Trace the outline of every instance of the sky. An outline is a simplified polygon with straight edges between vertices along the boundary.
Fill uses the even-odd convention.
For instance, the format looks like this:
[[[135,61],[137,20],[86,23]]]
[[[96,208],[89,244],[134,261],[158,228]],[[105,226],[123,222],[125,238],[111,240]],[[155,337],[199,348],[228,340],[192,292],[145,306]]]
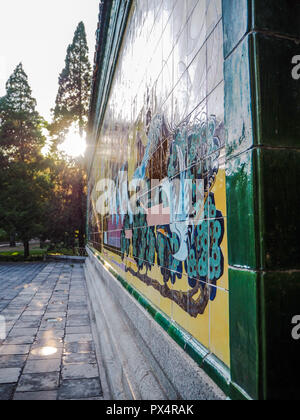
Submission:
[[[37,110],[46,120],[50,121],[50,109],[54,107],[58,86],[58,77],[64,66],[67,48],[72,41],[77,26],[80,21],[84,22],[86,29],[91,61],[92,65],[95,48],[95,36],[98,20],[99,0],[0,0],[0,97],[5,94],[5,83],[18,64],[22,61],[24,69],[28,76],[33,95],[37,101]]]

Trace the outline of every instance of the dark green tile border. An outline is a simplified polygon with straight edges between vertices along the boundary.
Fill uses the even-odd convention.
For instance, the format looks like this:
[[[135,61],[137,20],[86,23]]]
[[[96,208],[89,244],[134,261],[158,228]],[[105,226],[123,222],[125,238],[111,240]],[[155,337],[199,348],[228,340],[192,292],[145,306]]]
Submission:
[[[231,381],[229,368],[225,365],[215,356],[209,353],[207,349],[196,340],[188,333],[178,325],[173,323],[168,316],[155,307],[148,299],[143,296],[112,268],[105,268],[106,261],[102,258],[97,250],[88,245],[88,248],[102,264],[107,271],[115,277],[122,285],[139,303],[151,316],[167,333],[199,366],[220,388],[229,398],[241,400],[252,399],[235,386]]]
[[[300,271],[287,271],[285,272],[274,272],[262,273],[261,278],[261,283],[262,331],[263,341],[262,345],[263,351],[263,369],[264,383],[263,396],[265,400],[299,400],[300,390],[300,383],[299,379],[300,373],[299,361],[300,341],[293,339],[292,334],[293,325],[292,322],[293,317],[300,314]]]
[[[259,399],[260,395],[260,385],[259,381],[260,373],[260,310],[258,302],[258,298],[260,291],[260,274],[249,270],[229,269],[229,280],[230,300],[229,304],[230,316],[230,333],[231,373],[232,381],[247,392],[253,399]]]
[[[224,28],[224,49],[225,57],[232,53],[238,44],[249,32],[254,31],[265,33],[269,33],[277,37],[299,39],[300,35],[299,17],[300,11],[300,2],[293,0],[282,0],[278,1],[270,0],[222,0]]]

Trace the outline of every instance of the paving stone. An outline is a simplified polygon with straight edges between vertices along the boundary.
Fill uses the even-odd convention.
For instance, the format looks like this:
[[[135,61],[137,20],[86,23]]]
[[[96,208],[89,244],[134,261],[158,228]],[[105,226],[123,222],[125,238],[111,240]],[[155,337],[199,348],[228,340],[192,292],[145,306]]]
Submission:
[[[29,336],[34,335],[37,333],[38,329],[36,328],[16,328],[16,327],[10,332],[9,336],[11,337],[15,337],[29,335]]]
[[[2,316],[4,316],[6,321],[6,322],[13,321],[17,321],[20,317],[20,315],[6,314],[5,315],[2,311]]]
[[[82,343],[74,342],[70,343],[66,343],[64,348],[64,352],[65,354],[72,353],[90,353],[94,351],[94,346],[93,342]]]
[[[8,336],[4,342],[0,341],[0,400],[12,399],[15,391],[14,400],[56,400],[56,398],[74,400],[103,400],[90,322],[83,268],[78,266],[72,267],[63,263],[51,263],[49,264],[21,264],[11,265],[12,274],[8,277],[11,289],[2,287],[0,274],[0,309],[1,315],[5,316]],[[62,378],[61,390],[58,395],[60,374]],[[63,318],[54,322],[46,322],[57,318]],[[15,381],[7,385],[6,381]]]
[[[91,334],[67,334],[65,337],[65,343],[71,343],[75,342],[82,343],[89,342],[93,341],[93,338]]]
[[[81,378],[85,379],[98,378],[99,376],[98,366],[95,364],[71,364],[64,366],[62,370],[62,378],[65,379],[81,379]]]
[[[31,374],[23,374],[20,379],[17,389],[17,392],[31,392],[40,391],[57,390],[59,383],[59,372],[51,372],[53,373]]]
[[[43,316],[32,316],[24,315],[20,317],[20,322],[24,322],[25,323],[30,322],[28,323],[33,322],[40,322],[42,317]]]
[[[83,313],[79,314],[81,315],[75,314],[72,315],[68,314],[68,320],[75,320],[88,321],[90,320],[88,315],[86,314],[81,314]]]
[[[5,401],[10,400],[12,399],[15,388],[15,384],[7,384],[3,385],[0,385],[0,401]]]
[[[4,384],[17,383],[19,377],[21,372],[21,369],[19,368],[3,368],[1,369],[0,370],[0,384]]]
[[[72,309],[74,310],[70,309],[68,311],[68,316],[75,315],[82,315],[82,313],[83,313],[81,309],[80,310]]]
[[[27,322],[19,321],[15,323],[15,328],[25,329],[32,328],[38,328],[40,324],[40,320],[36,320],[38,321]]]
[[[66,327],[66,334],[91,334],[91,328],[88,326],[85,326],[81,327]]]
[[[15,311],[15,313],[19,313],[21,314],[26,308],[26,306],[15,306],[9,305],[7,308],[12,311]]]
[[[45,311],[28,311],[28,310],[24,312],[24,316],[32,316],[41,317],[43,316]]]
[[[33,344],[33,348],[42,347],[53,347],[62,349],[64,345],[64,344],[62,339],[51,338],[51,337],[47,339],[47,338],[43,337],[45,338],[39,338],[35,340]]]
[[[57,400],[58,391],[42,391],[40,392],[16,392],[13,399],[15,400],[24,401],[44,401]]]
[[[52,330],[43,330],[39,331],[37,335],[37,339],[42,339],[50,337],[57,339],[61,339],[63,338],[65,334],[65,330],[56,330],[50,329]]]
[[[10,336],[5,340],[4,344],[14,345],[18,345],[33,344],[33,343],[35,339],[35,335],[31,335],[33,336],[25,336],[10,337]]]
[[[44,316],[44,319],[51,318],[65,318],[67,314],[67,312],[61,311],[54,312],[52,311],[47,310],[47,311]]]
[[[60,305],[62,306],[55,305],[51,305],[53,306],[48,306],[48,311],[55,312],[61,312],[59,311],[67,312],[68,307],[66,306],[68,305]]]
[[[54,329],[52,328],[60,329],[64,329],[65,327],[66,321],[59,321],[55,322],[47,323],[49,322],[43,322],[40,327],[40,332],[43,331],[48,331]]]
[[[90,321],[86,319],[81,319],[83,320],[77,319],[79,320],[68,320],[66,325],[68,326],[66,327],[86,326],[90,326]]]
[[[17,355],[7,355],[3,356],[0,356],[0,369],[3,368],[22,368],[26,362],[27,356]]]
[[[46,347],[33,347],[29,354],[28,359],[29,360],[48,360],[61,358],[63,349],[61,348],[45,346]]]
[[[2,345],[0,348],[0,355],[25,355],[29,353],[30,349],[30,345]]]
[[[60,359],[40,360],[28,360],[25,366],[23,373],[26,374],[44,373],[53,372],[58,372],[60,371],[61,363],[61,359],[59,358]]]
[[[96,379],[87,379],[67,380],[63,380],[58,392],[58,398],[61,400],[76,399],[80,399],[96,397],[100,397],[102,394],[101,384],[98,378]]]
[[[13,319],[17,319],[21,316],[22,312],[23,311],[16,310],[18,311],[14,310],[11,310],[7,308],[7,309],[2,312],[2,315],[9,318],[10,316]]]
[[[96,358],[95,353],[83,353],[79,354],[75,353],[71,353],[63,356],[63,365],[74,364],[92,364],[96,363]]]
[[[69,303],[68,308],[69,311],[79,311],[80,313],[79,315],[87,312],[88,310],[88,306],[86,305],[80,305],[72,303]]]
[[[36,304],[30,304],[32,305],[28,306],[27,310],[30,311],[45,311],[47,307],[47,303],[43,304],[39,303],[34,303]]]

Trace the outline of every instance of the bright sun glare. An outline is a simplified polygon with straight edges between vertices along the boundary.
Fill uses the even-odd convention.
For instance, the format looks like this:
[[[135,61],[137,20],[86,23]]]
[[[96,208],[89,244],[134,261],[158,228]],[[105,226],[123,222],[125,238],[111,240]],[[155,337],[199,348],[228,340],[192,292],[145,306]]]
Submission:
[[[74,158],[81,156],[85,156],[84,155],[86,148],[86,141],[84,137],[81,138],[79,132],[75,129],[71,128],[69,131],[65,140],[58,148],[61,151]]]

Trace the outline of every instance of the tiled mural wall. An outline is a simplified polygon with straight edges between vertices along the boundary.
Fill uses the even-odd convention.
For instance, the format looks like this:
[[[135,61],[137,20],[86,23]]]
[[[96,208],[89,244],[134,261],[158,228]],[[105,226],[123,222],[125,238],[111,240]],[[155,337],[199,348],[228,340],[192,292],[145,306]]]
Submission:
[[[134,287],[228,366],[230,362],[229,347],[229,302],[226,206],[224,102],[222,0],[138,0],[134,4],[128,25],[95,155],[90,184],[89,244]]]

